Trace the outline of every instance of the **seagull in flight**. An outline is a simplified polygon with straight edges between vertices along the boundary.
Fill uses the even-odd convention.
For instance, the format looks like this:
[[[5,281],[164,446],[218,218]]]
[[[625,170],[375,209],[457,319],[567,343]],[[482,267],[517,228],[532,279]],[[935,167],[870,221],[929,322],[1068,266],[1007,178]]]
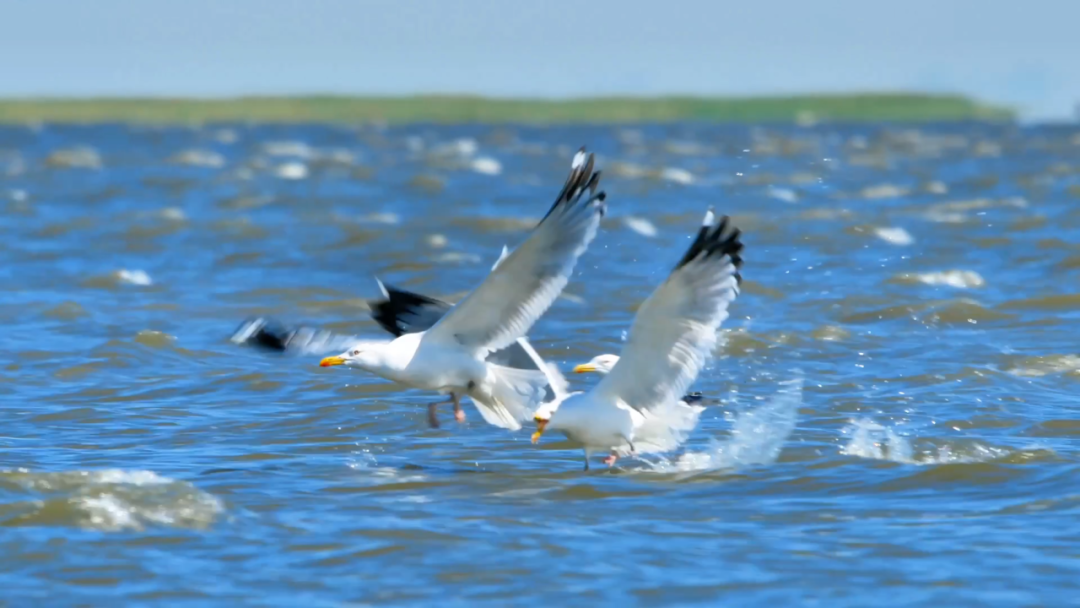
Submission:
[[[552,401],[542,404],[533,417],[537,428],[531,439],[536,444],[546,430],[558,431],[584,449],[586,471],[591,455],[597,451],[611,451],[605,462],[612,467],[619,456],[669,451],[680,445],[696,425],[703,407],[686,404],[681,398],[694,381],[715,347],[720,324],[728,317],[728,308],[739,294],[742,245],[738,228],[729,228],[729,218],[724,216],[718,222],[710,208],[694,241],[664,282],[643,302],[637,313],[619,359],[599,383],[589,391],[567,394],[563,391]]]
[[[338,334],[304,325],[289,329],[275,319],[264,317],[246,319],[230,338],[232,342],[269,351],[308,355],[322,355],[342,350],[360,340],[357,336]],[[376,279],[383,298],[367,300],[371,316],[384,330],[395,337],[430,329],[453,305],[438,299],[385,284]],[[490,353],[486,361],[518,369],[541,371],[551,364],[544,361],[525,337],[520,337],[507,348]],[[445,402],[432,402],[428,406],[428,423],[433,428],[438,428],[437,407]],[[459,399],[452,399],[455,418],[460,423],[466,419]],[[510,253],[505,247],[496,265]],[[554,397],[554,389],[549,387],[547,398]]]
[[[357,342],[339,355],[322,358],[321,367],[346,366],[358,368],[405,386],[447,393],[456,405],[463,394],[470,397],[487,423],[514,431],[531,418],[543,400],[550,383],[548,370],[523,370],[487,361],[490,354],[514,344],[544,314],[565,287],[577,261],[595,237],[606,208],[604,191],[597,192],[600,171],[594,172],[594,157],[582,148],[574,157],[566,184],[545,216],[520,246],[504,257],[477,288],[443,314],[429,329],[401,335],[393,340],[368,340]]]

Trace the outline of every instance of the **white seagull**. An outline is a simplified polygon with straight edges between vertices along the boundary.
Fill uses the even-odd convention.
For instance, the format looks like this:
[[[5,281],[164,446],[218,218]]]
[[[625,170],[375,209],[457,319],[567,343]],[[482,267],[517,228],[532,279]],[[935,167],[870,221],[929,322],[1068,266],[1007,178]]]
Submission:
[[[548,371],[516,369],[486,360],[490,353],[506,348],[524,335],[562,292],[579,258],[596,235],[605,208],[605,192],[596,192],[600,173],[593,172],[594,157],[582,148],[573,159],[570,175],[556,201],[525,242],[498,262],[483,283],[450,309],[428,330],[402,335],[391,341],[362,341],[340,355],[323,358],[321,366],[345,365],[356,367],[406,386],[449,393],[455,404],[462,394],[470,396],[487,423],[515,431],[533,415],[549,387]]]
[[[357,336],[340,334],[303,325],[289,329],[275,319],[264,317],[253,317],[244,321],[231,337],[232,342],[269,351],[305,355],[323,355],[346,348],[361,340]],[[387,285],[375,278],[383,298],[367,300],[371,316],[382,328],[395,337],[429,329],[452,307],[450,303],[428,296]],[[506,348],[490,353],[486,361],[515,368],[541,371],[552,364],[545,362],[531,345],[526,337],[521,337]],[[438,429],[437,407],[445,402],[432,402],[428,406],[429,425]],[[466,419],[458,399],[453,399],[455,420],[462,422]],[[502,256],[496,262],[496,266],[510,253],[504,246]],[[556,388],[552,386],[547,398],[554,397]]]
[[[613,369],[620,359],[619,355],[611,354],[602,354],[595,357],[586,363],[580,364],[574,367],[572,371],[577,374],[590,373],[597,373],[602,375],[606,375]],[[703,401],[703,396],[699,391],[685,394],[681,399],[685,403],[697,403]]]
[[[620,455],[669,451],[680,445],[696,425],[703,408],[686,404],[681,399],[714,349],[720,324],[728,317],[728,307],[739,295],[742,242],[738,228],[728,229],[728,218],[723,216],[718,223],[710,209],[696,238],[669,276],[643,303],[637,313],[621,356],[597,386],[584,393],[563,394],[538,408],[534,417],[537,428],[531,439],[536,444],[546,429],[558,431],[584,449],[586,471],[593,451],[612,451],[605,461],[610,467]]]

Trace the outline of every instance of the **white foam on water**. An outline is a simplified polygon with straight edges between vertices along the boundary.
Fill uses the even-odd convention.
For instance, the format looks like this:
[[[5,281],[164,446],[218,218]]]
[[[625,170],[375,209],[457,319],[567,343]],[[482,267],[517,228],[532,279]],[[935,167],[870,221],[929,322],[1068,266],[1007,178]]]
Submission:
[[[798,195],[794,190],[787,188],[774,187],[768,188],[768,195],[778,200],[788,203],[798,203]]]
[[[160,210],[159,216],[163,219],[171,221],[185,221],[187,217],[183,210],[177,207],[166,207]]]
[[[294,180],[299,180],[306,179],[309,174],[309,170],[306,164],[299,162],[287,162],[278,166],[275,170],[275,175],[281,179]]]
[[[470,164],[472,170],[483,175],[499,175],[502,171],[502,165],[498,160],[490,157],[482,156],[472,160]]]
[[[724,440],[711,439],[709,449],[684,453],[674,460],[662,460],[649,464],[651,472],[686,472],[720,470],[770,464],[776,461],[780,454],[784,444],[795,428],[798,410],[802,403],[803,385],[804,381],[801,372],[797,377],[780,383],[778,392],[756,407],[741,410],[734,416],[729,437]]]
[[[1080,371],[1080,356],[1069,354],[1062,355],[1052,355],[1040,357],[1029,357],[1021,364],[1006,370],[1006,373],[1021,377],[1041,377],[1054,374],[1076,372]]]
[[[84,528],[105,531],[141,530],[151,525],[185,528],[204,528],[212,524],[226,508],[220,500],[187,482],[172,479],[147,470],[112,469],[62,472],[34,472],[24,469],[0,471],[0,479],[7,483],[17,484],[38,496],[22,505],[32,505],[33,512],[24,516],[25,525],[68,524]]]
[[[913,244],[914,240],[913,236],[903,228],[897,227],[879,227],[874,230],[875,235],[881,239],[893,245],[904,246]]]
[[[121,269],[115,273],[117,280],[122,283],[127,284],[141,286],[151,286],[153,282],[149,274],[142,270],[135,270]]]
[[[914,275],[917,280],[925,284],[935,286],[942,285],[962,289],[983,287],[985,284],[983,277],[976,272],[968,270],[950,270],[946,271],[942,271],[923,273]]]
[[[633,216],[628,216],[623,218],[624,224],[633,231],[645,237],[652,238],[657,236],[658,230],[652,222],[644,218]]]
[[[867,418],[852,420],[841,432],[848,438],[840,450],[840,454],[874,460],[882,460],[904,464],[923,466],[988,462],[1012,455],[1016,451],[977,443],[966,444],[962,446],[940,445],[917,449],[909,438],[896,432],[894,428],[885,426]]]
[[[695,179],[692,173],[684,169],[669,167],[665,167],[660,174],[661,179],[672,182],[684,185],[689,185],[694,183]]]
[[[470,157],[476,154],[479,149],[479,144],[475,139],[469,138],[459,138],[450,145],[451,150],[460,156],[465,157]]]

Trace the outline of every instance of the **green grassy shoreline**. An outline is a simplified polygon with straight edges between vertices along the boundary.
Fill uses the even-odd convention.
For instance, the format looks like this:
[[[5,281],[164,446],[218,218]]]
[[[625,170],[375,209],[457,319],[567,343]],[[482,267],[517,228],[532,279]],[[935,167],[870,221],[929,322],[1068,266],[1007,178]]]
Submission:
[[[512,123],[537,124],[582,123],[630,123],[692,121],[720,122],[873,121],[923,122],[957,120],[1007,121],[1015,117],[1010,108],[985,104],[963,96],[892,93],[739,98],[673,97],[636,98],[615,97],[556,100],[526,99],[503,99],[463,96],[363,97],[326,96],[284,97],[245,97],[221,99],[121,98],[55,99],[0,99],[0,124],[53,123],[124,123],[177,124],[227,122],[326,123],[384,122],[394,124],[421,123]]]

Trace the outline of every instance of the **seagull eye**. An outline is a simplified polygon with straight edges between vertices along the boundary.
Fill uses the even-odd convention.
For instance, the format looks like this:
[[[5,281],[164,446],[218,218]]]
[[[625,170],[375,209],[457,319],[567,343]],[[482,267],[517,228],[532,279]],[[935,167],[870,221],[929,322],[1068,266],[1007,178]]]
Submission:
[[[352,356],[357,356],[359,355],[361,351],[358,349],[357,349],[352,352]]]

